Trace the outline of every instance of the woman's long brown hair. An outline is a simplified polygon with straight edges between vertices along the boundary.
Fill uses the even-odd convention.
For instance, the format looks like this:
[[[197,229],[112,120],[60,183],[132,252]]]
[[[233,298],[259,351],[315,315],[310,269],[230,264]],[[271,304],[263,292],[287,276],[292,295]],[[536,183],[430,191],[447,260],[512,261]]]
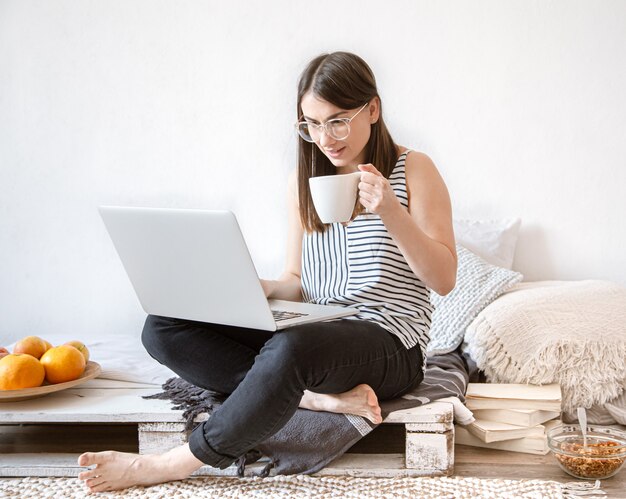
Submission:
[[[311,61],[300,76],[298,87],[297,106],[297,120],[302,117],[301,102],[305,93],[312,92],[315,96],[343,109],[355,109],[369,102],[378,95],[374,74],[364,60],[355,54],[344,52],[336,52],[320,55]],[[336,168],[317,146],[298,137],[298,155],[297,176],[300,219],[306,232],[323,232],[328,227],[321,222],[315,210],[311,196],[308,181],[310,177],[336,174]],[[391,174],[397,160],[397,148],[383,120],[381,103],[379,120],[372,125],[370,138],[366,147],[365,163],[372,163],[387,179]],[[355,216],[363,209],[358,202],[355,208]]]

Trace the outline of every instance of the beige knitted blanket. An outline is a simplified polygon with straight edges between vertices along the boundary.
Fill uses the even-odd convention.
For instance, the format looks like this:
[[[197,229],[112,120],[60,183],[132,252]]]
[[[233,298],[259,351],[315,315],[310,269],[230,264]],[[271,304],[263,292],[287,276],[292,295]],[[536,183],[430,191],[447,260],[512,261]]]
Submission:
[[[561,385],[563,396],[562,407],[567,413],[579,406],[590,407],[595,404],[603,404],[621,395],[626,387],[626,288],[610,281],[584,281],[549,281],[519,284],[486,307],[468,328],[465,336],[466,348],[490,382],[544,384],[557,382]]]

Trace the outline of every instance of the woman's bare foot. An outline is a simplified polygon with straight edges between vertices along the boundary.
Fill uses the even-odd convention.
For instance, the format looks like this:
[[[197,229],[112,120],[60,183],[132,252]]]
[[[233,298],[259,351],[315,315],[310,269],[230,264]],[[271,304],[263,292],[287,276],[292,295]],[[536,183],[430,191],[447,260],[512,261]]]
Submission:
[[[368,384],[361,384],[346,392],[338,394],[320,394],[308,391],[305,392],[299,406],[306,409],[317,411],[323,411],[347,414],[352,414],[364,417],[370,420],[373,424],[378,424],[382,422],[381,410],[374,390]]]
[[[187,478],[194,471],[204,464],[193,456],[187,445],[170,450],[163,454],[154,454],[142,455],[112,451],[108,451],[93,453],[88,452],[81,455],[78,459],[79,466],[96,466],[92,469],[79,473],[78,478],[84,481],[90,492],[100,492],[123,489],[136,485],[149,485]]]

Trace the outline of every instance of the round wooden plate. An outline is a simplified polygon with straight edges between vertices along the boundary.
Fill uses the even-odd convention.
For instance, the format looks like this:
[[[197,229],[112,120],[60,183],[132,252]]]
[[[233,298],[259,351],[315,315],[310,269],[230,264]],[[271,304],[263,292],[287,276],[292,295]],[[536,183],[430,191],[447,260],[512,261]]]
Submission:
[[[74,387],[96,377],[101,371],[101,367],[97,362],[89,361],[83,373],[80,378],[68,382],[53,384],[45,384],[39,387],[30,388],[15,390],[0,390],[0,403],[5,402],[11,402],[20,401],[43,396],[59,391]]]

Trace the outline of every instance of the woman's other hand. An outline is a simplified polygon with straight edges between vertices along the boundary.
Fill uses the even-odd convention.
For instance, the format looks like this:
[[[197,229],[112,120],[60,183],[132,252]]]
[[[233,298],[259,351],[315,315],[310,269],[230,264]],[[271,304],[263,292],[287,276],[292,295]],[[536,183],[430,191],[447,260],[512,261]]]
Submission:
[[[283,300],[299,302],[302,301],[301,286],[300,277],[286,271],[276,280],[259,279],[265,294],[266,298],[271,299]]]
[[[359,202],[371,213],[376,214],[382,217],[398,209],[401,205],[388,180],[372,164],[361,164],[357,166],[362,173],[359,185]]]

